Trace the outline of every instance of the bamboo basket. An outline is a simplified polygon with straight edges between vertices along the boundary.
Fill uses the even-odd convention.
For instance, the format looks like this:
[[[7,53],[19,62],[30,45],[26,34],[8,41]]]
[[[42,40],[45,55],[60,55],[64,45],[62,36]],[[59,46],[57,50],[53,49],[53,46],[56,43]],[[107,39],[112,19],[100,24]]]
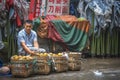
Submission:
[[[70,57],[72,57],[76,59],[80,59],[81,57],[81,53],[77,52],[69,52],[68,55]]]
[[[69,61],[68,65],[69,69],[69,70],[74,71],[79,71],[81,68],[81,61],[80,60],[77,60],[73,61]]]
[[[25,60],[27,61],[23,60],[16,60],[18,61],[11,60],[11,72],[14,77],[28,77],[32,74],[33,68],[33,60]]]
[[[57,72],[63,72],[68,71],[68,62],[65,56],[59,56],[55,57],[52,57],[52,66],[53,70],[55,70]]]
[[[68,66],[69,70],[74,71],[79,71],[81,68],[81,62],[80,57],[81,59],[81,53],[77,52],[71,52],[68,54],[69,60],[68,58],[69,63],[68,61]]]
[[[37,55],[36,59],[36,63],[34,67],[34,73],[37,74],[49,74],[51,70],[51,61],[48,56],[44,56],[38,57]]]

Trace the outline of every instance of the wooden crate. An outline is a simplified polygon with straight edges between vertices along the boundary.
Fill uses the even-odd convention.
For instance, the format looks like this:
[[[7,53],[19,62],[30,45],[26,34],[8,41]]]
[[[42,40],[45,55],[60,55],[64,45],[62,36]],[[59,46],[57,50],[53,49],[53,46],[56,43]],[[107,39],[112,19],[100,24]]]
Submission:
[[[14,77],[27,77],[31,75],[33,70],[33,60],[25,60],[27,61],[21,60],[15,61],[11,60],[11,72]]]

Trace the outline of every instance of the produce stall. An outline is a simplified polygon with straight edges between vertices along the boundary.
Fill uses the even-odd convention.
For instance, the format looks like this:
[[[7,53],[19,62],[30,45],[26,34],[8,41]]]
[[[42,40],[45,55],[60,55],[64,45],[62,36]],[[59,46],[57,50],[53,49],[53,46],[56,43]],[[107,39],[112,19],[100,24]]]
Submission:
[[[70,0],[0,0],[0,53],[7,53],[7,54],[3,54],[6,58],[6,55],[7,55],[8,62],[10,62],[11,70],[13,76],[16,77],[28,77],[32,75],[45,74],[43,75],[49,74],[53,72],[58,72],[77,71],[81,70],[81,60],[82,54],[84,54],[88,50],[87,54],[94,57],[99,56],[105,57],[108,56],[120,56],[120,11],[120,1],[116,0],[108,0],[110,1],[104,0]],[[33,20],[34,27],[32,28],[37,32],[38,36],[38,40],[41,47],[46,49],[46,53],[36,53],[36,55],[24,56],[19,56],[17,52],[17,34],[23,27],[23,22],[28,19]],[[3,57],[2,59],[7,59]],[[0,54],[0,58],[1,58],[1,54]]]

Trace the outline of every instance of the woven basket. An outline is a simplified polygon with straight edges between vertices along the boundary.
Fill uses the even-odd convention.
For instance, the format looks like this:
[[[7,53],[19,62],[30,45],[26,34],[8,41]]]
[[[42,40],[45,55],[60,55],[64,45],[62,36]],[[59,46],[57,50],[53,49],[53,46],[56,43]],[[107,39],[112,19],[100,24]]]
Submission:
[[[58,72],[63,72],[68,71],[68,64],[64,62],[56,62],[54,66],[55,71]]]
[[[81,68],[81,61],[79,60],[74,60],[72,61],[71,59],[68,63],[68,66],[69,70],[74,71],[79,71]]]
[[[80,59],[81,57],[81,53],[77,52],[69,52],[68,56],[70,57],[74,57],[76,59]]]
[[[49,74],[51,70],[51,62],[48,56],[44,56],[40,57],[36,57],[36,64],[34,66],[34,73],[37,74]]]
[[[31,75],[33,67],[33,63],[32,65],[33,60],[26,60],[28,61],[21,60],[15,61],[11,60],[11,72],[14,77],[27,77]]]
[[[61,72],[68,71],[68,62],[66,58],[67,57],[61,56],[57,56],[59,57],[53,57],[52,60],[53,58],[52,63],[52,68],[55,68],[52,70],[55,70],[57,72]]]
[[[47,62],[46,63],[44,62],[37,62],[35,66],[34,72],[37,74],[49,74],[51,70],[50,64],[49,66]]]
[[[81,62],[80,57],[81,59],[81,53],[77,52],[71,52],[68,54],[69,60],[68,58],[69,64],[68,62],[69,70],[74,71],[79,71],[81,68]]]

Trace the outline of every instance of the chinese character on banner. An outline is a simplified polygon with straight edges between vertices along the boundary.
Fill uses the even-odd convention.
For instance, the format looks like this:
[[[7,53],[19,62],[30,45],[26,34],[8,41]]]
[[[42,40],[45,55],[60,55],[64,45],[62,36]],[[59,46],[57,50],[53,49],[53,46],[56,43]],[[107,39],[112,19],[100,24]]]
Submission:
[[[65,14],[63,15],[69,14],[69,4],[70,0],[47,0],[47,15],[62,15]]]
[[[55,13],[61,13],[61,6],[55,6]]]
[[[53,5],[55,0],[48,0],[49,3],[53,3]]]
[[[63,0],[63,4],[68,4],[70,2],[67,0]]]
[[[62,0],[56,0],[56,4],[61,4]]]
[[[52,13],[53,13],[54,9],[54,6],[49,6],[49,11],[47,12]]]

